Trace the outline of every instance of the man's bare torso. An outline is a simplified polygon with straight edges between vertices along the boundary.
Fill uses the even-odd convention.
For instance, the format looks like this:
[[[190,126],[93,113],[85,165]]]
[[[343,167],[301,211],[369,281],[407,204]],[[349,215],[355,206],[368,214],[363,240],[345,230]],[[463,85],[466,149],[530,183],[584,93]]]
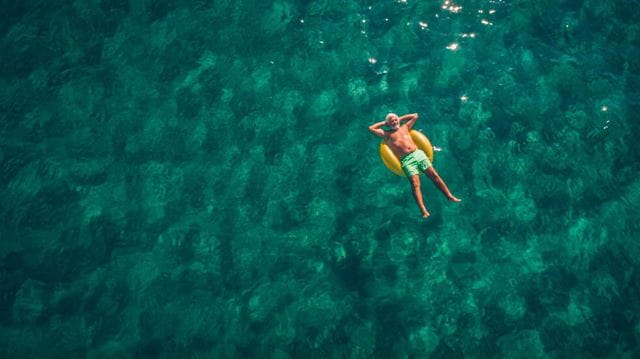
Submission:
[[[384,131],[384,138],[387,145],[398,158],[401,158],[412,152],[416,150],[417,147],[410,135],[408,127],[406,125],[402,125],[395,131]]]

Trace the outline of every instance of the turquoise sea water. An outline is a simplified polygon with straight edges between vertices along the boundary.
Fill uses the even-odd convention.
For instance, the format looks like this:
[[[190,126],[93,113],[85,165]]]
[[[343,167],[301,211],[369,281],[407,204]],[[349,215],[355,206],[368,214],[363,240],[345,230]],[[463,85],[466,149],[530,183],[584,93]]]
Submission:
[[[0,314],[0,358],[636,358],[640,356],[640,3],[626,0],[458,1],[381,1],[80,0],[74,1],[0,1]],[[449,203],[423,175],[422,190],[431,218],[423,221],[411,195],[408,182],[385,169],[377,155],[379,141],[366,130],[390,111],[420,113],[417,125],[442,151],[436,152],[435,166],[462,204]]]

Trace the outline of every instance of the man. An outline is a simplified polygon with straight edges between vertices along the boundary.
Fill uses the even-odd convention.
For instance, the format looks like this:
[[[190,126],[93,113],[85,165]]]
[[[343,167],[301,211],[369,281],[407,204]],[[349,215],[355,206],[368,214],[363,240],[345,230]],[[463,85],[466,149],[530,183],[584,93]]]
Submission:
[[[427,211],[423,202],[420,185],[419,173],[424,172],[451,202],[460,202],[461,200],[454,196],[440,177],[432,165],[425,153],[418,148],[410,136],[410,132],[418,117],[418,113],[410,114],[399,117],[393,113],[389,113],[386,117],[385,121],[379,122],[369,126],[369,131],[373,134],[382,138],[391,150],[399,159],[403,170],[410,182],[413,195],[421,211],[424,218],[429,217],[429,212]],[[388,126],[389,130],[381,129],[384,125]],[[402,121],[406,121],[403,125]]]

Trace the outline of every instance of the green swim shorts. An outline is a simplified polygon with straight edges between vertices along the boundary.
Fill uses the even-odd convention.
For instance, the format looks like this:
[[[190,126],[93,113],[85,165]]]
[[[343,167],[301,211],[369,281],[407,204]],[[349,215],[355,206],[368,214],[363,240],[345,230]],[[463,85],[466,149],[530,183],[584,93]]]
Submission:
[[[424,152],[420,149],[416,149],[415,151],[405,156],[400,160],[402,168],[407,177],[423,172],[431,166],[432,164]]]

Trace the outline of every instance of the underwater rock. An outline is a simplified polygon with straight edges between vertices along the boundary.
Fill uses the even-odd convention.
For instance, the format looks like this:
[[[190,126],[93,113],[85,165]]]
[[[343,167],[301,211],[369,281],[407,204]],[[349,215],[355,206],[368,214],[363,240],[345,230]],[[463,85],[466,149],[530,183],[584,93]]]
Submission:
[[[294,13],[293,15],[294,10],[289,2],[283,1],[277,1],[272,4],[270,9],[263,14],[262,24],[262,28],[267,34],[272,35],[282,33],[293,19]]]
[[[15,322],[23,325],[28,324],[33,324],[37,322],[42,314],[46,311],[49,303],[49,296],[47,288],[44,283],[33,280],[26,280],[15,295],[15,299],[13,305],[13,319]]]
[[[525,330],[514,334],[510,334],[503,336],[499,339],[498,344],[503,355],[506,357],[522,359],[540,359],[548,357],[540,337],[540,333],[535,330]]]
[[[432,328],[427,326],[420,329],[411,333],[409,337],[409,346],[408,350],[412,355],[423,356],[428,356],[434,351],[438,344],[440,340],[438,336]]]

